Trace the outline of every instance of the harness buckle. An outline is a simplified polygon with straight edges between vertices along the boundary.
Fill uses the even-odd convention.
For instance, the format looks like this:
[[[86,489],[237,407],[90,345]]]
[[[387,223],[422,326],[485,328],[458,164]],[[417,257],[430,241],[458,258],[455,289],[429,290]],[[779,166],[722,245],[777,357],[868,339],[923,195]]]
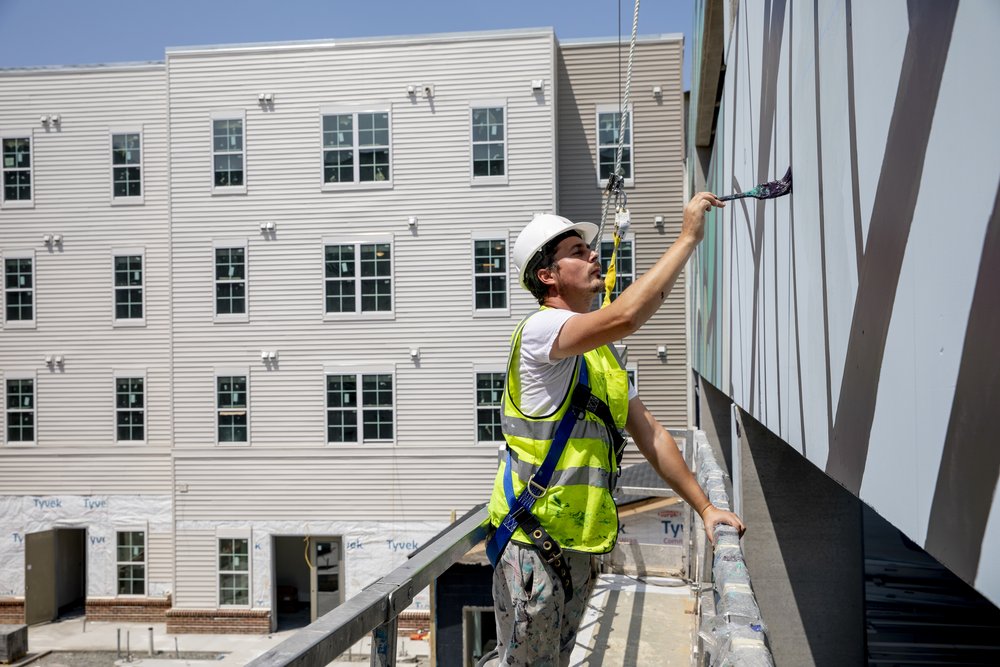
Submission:
[[[531,496],[537,500],[541,498],[546,492],[546,487],[539,484],[534,480],[534,475],[529,480],[526,486],[526,489]],[[536,493],[535,489],[538,489],[538,492]]]
[[[562,556],[562,550],[560,546],[556,543],[556,552],[552,553],[547,557],[543,556],[545,562],[551,564],[555,561],[559,560]]]

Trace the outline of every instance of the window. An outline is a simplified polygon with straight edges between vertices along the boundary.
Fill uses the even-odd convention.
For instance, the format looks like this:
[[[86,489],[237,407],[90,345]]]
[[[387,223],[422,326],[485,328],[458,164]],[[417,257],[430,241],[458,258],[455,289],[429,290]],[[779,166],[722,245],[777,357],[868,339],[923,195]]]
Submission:
[[[5,320],[8,325],[13,324],[30,325],[34,324],[34,293],[33,256],[24,256],[16,257],[6,256],[4,260],[4,286]]]
[[[247,375],[221,375],[216,377],[217,387],[218,443],[232,442],[244,443],[248,442],[248,412]]]
[[[113,202],[122,203],[128,200],[136,202],[140,201],[142,197],[142,165],[141,132],[111,133],[112,164],[112,190]]]
[[[245,191],[244,165],[244,118],[221,117],[212,119],[213,137],[213,185],[215,190],[221,189],[235,189],[239,191]]]
[[[508,290],[508,275],[506,239],[474,239],[473,244],[473,263],[475,310],[502,310],[506,313]]]
[[[325,245],[325,313],[391,313],[393,309],[392,243],[388,242],[378,242],[358,243]]]
[[[215,292],[216,316],[236,315],[245,316],[247,311],[246,304],[246,250],[244,246],[238,247],[215,247]]]
[[[124,321],[138,321],[144,319],[143,306],[143,257],[141,253],[133,254],[115,254],[113,259],[114,283],[114,319],[119,322]]]
[[[391,183],[390,113],[383,111],[369,112],[349,112],[322,114],[323,186],[357,183]]]
[[[472,174],[474,179],[505,176],[505,110],[503,106],[485,106],[471,108],[472,150]]]
[[[619,245],[616,261],[616,281],[612,293],[612,300],[618,297],[634,280],[634,268],[633,241],[623,239]],[[614,248],[614,241],[601,241],[599,252],[602,276],[606,276],[610,265],[611,258]],[[603,288],[599,296],[603,302]]]
[[[327,374],[327,415],[328,443],[344,442],[351,443],[375,441],[391,441],[394,436],[393,381],[392,373],[373,373],[369,374]],[[360,405],[360,441],[359,437],[359,401]]]
[[[145,531],[122,531],[117,533],[116,543],[117,579],[117,589],[118,595],[145,595],[146,589],[145,581],[146,573],[146,558]]]
[[[30,204],[32,200],[32,173],[31,136],[3,137],[2,142],[3,204]]]
[[[6,383],[6,406],[7,442],[31,443],[35,441],[35,415],[34,378],[7,378]]]
[[[505,373],[499,372],[476,372],[477,442],[500,442],[504,440],[501,429],[501,414],[505,377]]]
[[[614,170],[615,162],[622,122],[620,110],[616,107],[608,108],[599,107],[597,112],[598,162],[598,179],[601,186],[605,185],[610,175]],[[624,144],[622,156],[622,175],[628,185],[633,182],[632,156],[632,138],[631,133],[632,115],[630,111],[624,129]]]
[[[144,441],[144,377],[115,377],[116,406],[115,410],[116,418],[116,440],[120,442],[127,441]]]
[[[249,605],[250,592],[249,563],[249,538],[229,538],[218,538],[219,566],[219,606],[244,606]]]

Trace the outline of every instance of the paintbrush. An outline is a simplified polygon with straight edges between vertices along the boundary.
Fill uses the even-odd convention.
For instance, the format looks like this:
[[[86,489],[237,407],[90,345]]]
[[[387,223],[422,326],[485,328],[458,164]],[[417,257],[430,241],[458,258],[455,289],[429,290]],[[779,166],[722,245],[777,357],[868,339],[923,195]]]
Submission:
[[[791,168],[789,167],[785,174],[780,180],[772,181],[760,184],[750,190],[737,194],[723,196],[718,198],[721,201],[727,201],[741,198],[750,197],[758,199],[773,199],[787,194],[791,192],[792,180]]]

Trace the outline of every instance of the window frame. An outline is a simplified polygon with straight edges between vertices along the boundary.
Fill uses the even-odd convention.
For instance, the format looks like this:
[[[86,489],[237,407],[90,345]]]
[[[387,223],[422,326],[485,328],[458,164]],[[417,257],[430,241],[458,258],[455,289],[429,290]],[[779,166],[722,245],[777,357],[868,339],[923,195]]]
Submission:
[[[321,248],[320,277],[323,285],[321,308],[324,321],[353,320],[359,319],[372,320],[394,320],[396,315],[395,300],[397,289],[395,270],[396,251],[393,234],[379,234],[364,236],[327,237],[321,238]],[[366,311],[362,309],[361,245],[388,244],[390,253],[389,262],[390,297],[390,311]],[[354,295],[355,301],[355,308],[353,312],[328,312],[326,307],[327,293],[326,254],[328,246],[346,246],[353,245],[355,249],[355,274],[352,279],[355,285]]]
[[[251,380],[248,366],[240,368],[218,368],[214,371],[212,384],[214,412],[214,441],[216,446],[223,447],[247,447],[251,445],[252,438],[251,433],[251,411],[250,406]],[[245,404],[244,408],[246,420],[246,439],[242,441],[224,441],[220,439],[220,419],[222,409],[219,404],[219,379],[225,377],[243,377],[245,384]]]
[[[502,362],[491,364],[474,364],[472,378],[472,408],[475,415],[473,426],[473,442],[476,447],[497,447],[501,449],[507,444],[501,432],[500,440],[479,440],[479,409],[482,407],[479,402],[479,393],[478,381],[480,375],[489,374],[496,374],[501,376],[505,383],[507,371]],[[501,426],[503,417],[503,389],[501,389],[500,402],[495,406],[487,406],[498,410]]]
[[[146,284],[147,266],[145,254],[145,248],[139,247],[129,248],[112,248],[111,255],[111,318],[113,327],[142,327],[146,326],[147,298]],[[141,264],[141,282],[139,286],[141,293],[142,318],[118,318],[117,313],[118,302],[117,298],[119,290],[135,289],[135,286],[118,286],[115,281],[116,277],[116,260],[120,257],[132,257],[139,256]]]
[[[144,204],[145,188],[144,175],[145,177],[144,163],[145,147],[142,126],[137,127],[109,128],[108,134],[109,150],[110,202],[112,206],[121,206],[140,205]],[[139,160],[138,165],[116,166],[114,162],[114,142],[115,136],[137,134],[139,138]],[[140,194],[136,196],[115,196],[115,168],[126,168],[130,166],[137,166],[139,170],[139,182]]]
[[[634,284],[637,279],[636,274],[636,245],[634,233],[630,230],[626,234],[621,240],[621,244],[628,243],[631,249],[632,272],[625,274],[631,277],[631,281],[629,285]],[[602,285],[606,276],[606,272],[603,265],[604,259],[602,252],[604,243],[611,243],[613,248],[614,236],[605,235],[597,245],[598,255],[598,261],[601,266]],[[605,292],[603,286],[598,296],[598,307],[603,301]],[[623,274],[616,270],[616,285]],[[614,295],[614,289],[612,292],[613,296],[612,301],[618,297]],[[607,258],[610,263],[610,256]]]
[[[510,230],[504,230],[500,233],[483,231],[476,231],[471,234],[470,243],[470,257],[472,265],[471,292],[473,317],[509,317],[511,310],[511,261],[510,257],[511,249]],[[505,266],[503,272],[494,273],[481,273],[477,271],[476,260],[476,243],[485,241],[504,241]],[[477,299],[476,278],[483,276],[496,276],[502,275],[504,282],[505,306],[501,308],[477,308]]]
[[[595,122],[595,161],[597,186],[602,189],[607,188],[608,178],[601,178],[601,167],[600,154],[601,148],[607,146],[600,143],[600,115],[611,113],[622,114],[622,105],[615,103],[596,105],[594,118]],[[635,126],[634,105],[629,104],[627,108],[629,121],[629,140],[625,145],[629,150],[629,177],[624,179],[624,187],[631,187],[635,186]],[[617,152],[617,141],[613,146]]]
[[[141,598],[149,596],[149,534],[147,525],[138,526],[124,526],[115,525],[114,529],[115,535],[115,594],[115,598]],[[136,561],[120,561],[118,552],[119,546],[119,536],[128,533],[140,533],[143,537],[142,547],[143,551],[143,559],[141,563],[143,575],[143,593],[120,593],[121,580],[119,570],[120,566],[136,566]],[[135,579],[128,580],[135,581]]]
[[[35,144],[33,128],[25,130],[12,130],[0,132],[0,209],[34,208],[37,182],[34,175],[35,158],[34,154]],[[14,167],[7,169],[3,163],[2,156],[3,140],[27,139],[29,143],[28,152],[29,165],[28,169],[30,196],[28,200],[8,200],[6,196],[5,180],[7,171],[25,171],[22,169]]]
[[[11,250],[0,252],[0,279],[2,279],[2,289],[0,289],[0,306],[2,306],[2,315],[0,319],[3,328],[10,329],[35,329],[37,325],[38,311],[37,262],[34,250]],[[27,259],[31,261],[31,320],[11,320],[7,319],[8,289],[6,284],[8,260],[22,260]],[[29,291],[18,288],[14,288],[20,291]]]
[[[366,105],[344,105],[320,107],[318,116],[319,132],[319,174],[321,191],[335,191],[349,189],[389,189],[393,188],[395,173],[393,139],[393,114],[392,105],[388,103],[375,103]],[[387,114],[388,143],[386,147],[388,151],[389,178],[383,181],[360,181],[360,154],[362,148],[359,143],[359,114]],[[325,154],[326,150],[323,137],[325,116],[352,115],[352,130],[353,180],[349,182],[344,181],[327,183],[325,179]]]
[[[215,550],[215,586],[216,590],[215,600],[218,609],[250,609],[253,604],[253,561],[254,545],[251,531],[246,529],[217,529],[214,538]],[[228,573],[246,574],[247,584],[247,604],[223,604],[221,598],[222,588],[221,581],[223,572]],[[222,540],[246,540],[247,546],[246,570],[221,570]]]
[[[225,239],[213,240],[212,246],[211,263],[212,276],[211,287],[211,293],[213,316],[214,323],[242,323],[249,322],[249,296],[250,292],[249,277],[249,262],[248,241],[245,237],[238,239]],[[243,249],[243,257],[244,275],[242,280],[244,288],[243,300],[244,309],[242,313],[218,313],[217,288],[219,282],[217,275],[217,251],[221,249],[238,249]],[[232,283],[237,281],[228,281]]]
[[[209,155],[210,183],[212,195],[245,195],[247,191],[248,174],[247,163],[247,132],[246,113],[245,109],[231,109],[210,112],[209,127],[209,144],[210,148]],[[243,179],[240,185],[217,186],[215,182],[215,159],[216,155],[214,126],[216,121],[224,121],[240,120],[242,131],[241,151],[243,170]],[[221,153],[227,155],[235,153],[235,151]]]
[[[113,370],[112,418],[113,438],[114,446],[136,446],[145,445],[148,441],[149,432],[148,413],[148,383],[145,369],[123,369]],[[118,436],[118,420],[119,408],[117,404],[118,392],[117,384],[120,379],[140,379],[142,383],[142,406],[141,410],[142,416],[143,438],[139,440],[120,440]]]
[[[472,102],[469,106],[469,172],[470,184],[474,186],[503,185],[508,184],[510,167],[509,160],[509,116],[507,104],[507,99],[501,100],[485,100]],[[498,175],[476,176],[474,155],[475,151],[474,129],[473,120],[475,111],[481,109],[493,109],[501,108],[503,112],[503,152],[504,174]],[[479,143],[497,143],[488,141]]]
[[[37,446],[39,440],[38,405],[38,385],[37,374],[32,371],[19,372],[15,371],[9,371],[2,374],[2,381],[3,411],[3,427],[1,435],[3,446],[12,447],[32,447]],[[9,417],[10,409],[7,404],[8,398],[8,381],[22,381],[25,380],[32,380],[32,409],[31,407],[33,436],[33,440],[10,440],[9,435],[10,422]],[[26,412],[24,409],[17,412]]]
[[[326,446],[331,447],[395,446],[398,441],[398,410],[399,400],[397,374],[395,366],[366,365],[360,368],[356,366],[324,366],[324,426]],[[354,376],[357,384],[356,389],[357,397],[355,409],[357,418],[356,423],[358,438],[354,441],[330,441],[329,436],[329,416],[331,409],[329,405],[328,378],[334,376]],[[392,437],[388,439],[366,439],[364,433],[364,413],[365,407],[363,399],[364,376],[389,375],[392,385],[392,403],[388,408],[392,414]],[[387,409],[380,406],[372,406],[371,409]]]

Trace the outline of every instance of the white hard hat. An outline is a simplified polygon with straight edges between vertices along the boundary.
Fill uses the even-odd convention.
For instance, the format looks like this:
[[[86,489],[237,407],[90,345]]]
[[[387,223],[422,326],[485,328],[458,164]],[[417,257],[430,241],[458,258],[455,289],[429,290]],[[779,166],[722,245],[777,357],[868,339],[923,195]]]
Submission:
[[[540,214],[535,217],[520,233],[515,241],[512,258],[514,264],[518,271],[520,285],[528,291],[525,281],[525,274],[526,266],[538,251],[542,249],[548,241],[563,233],[570,231],[577,231],[588,245],[598,233],[598,226],[589,222],[574,223],[563,217],[552,214]]]

